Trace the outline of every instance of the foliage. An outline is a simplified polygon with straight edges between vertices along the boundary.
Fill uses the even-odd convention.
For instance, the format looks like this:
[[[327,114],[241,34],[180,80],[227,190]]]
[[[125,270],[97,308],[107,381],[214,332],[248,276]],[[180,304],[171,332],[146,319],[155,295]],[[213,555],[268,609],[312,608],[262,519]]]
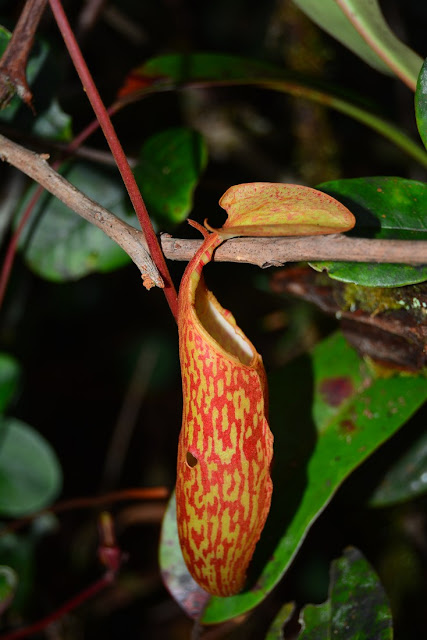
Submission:
[[[218,637],[243,638],[395,638],[421,637],[426,624],[424,607],[426,470],[425,403],[427,392],[426,370],[391,367],[388,357],[414,348],[425,363],[427,314],[427,269],[425,265],[311,261],[315,290],[307,293],[295,277],[294,297],[274,294],[270,271],[263,278],[253,266],[214,264],[205,269],[208,282],[263,354],[269,381],[269,420],[275,440],[272,507],[241,594],[210,598],[188,573],[178,542],[174,488],[181,400],[176,329],[158,292],[145,293],[126,253],[99,230],[46,192],[32,205],[36,188],[3,164],[0,239],[5,253],[17,238],[17,257],[0,317],[0,533],[0,609],[5,630],[46,616],[98,574],[94,518],[79,511],[54,517],[37,513],[54,507],[57,497],[91,496],[130,486],[166,485],[172,493],[161,527],[160,570],[166,590],[161,586],[156,560],[162,504],[119,507],[114,511],[119,541],[101,527],[99,553],[108,574],[118,544],[129,558],[113,588],[75,614],[76,627],[63,632],[70,639],[84,634],[115,639],[129,629],[131,637],[204,637],[203,625],[217,625]],[[260,3],[219,2],[195,7],[129,0],[107,3],[93,22],[85,23],[83,1],[70,12],[100,91],[112,104],[114,122],[157,231],[191,236],[186,220],[208,221],[224,238],[242,235],[264,235],[342,231],[350,238],[426,240],[427,154],[407,126],[413,107],[409,87],[415,90],[415,116],[421,142],[427,147],[427,63],[394,33],[376,1],[357,0]],[[93,118],[52,19],[41,22],[26,70],[33,95],[33,112],[15,95],[0,115],[0,132],[63,163],[59,172],[81,191],[131,225],[139,227],[127,193],[98,132],[80,148],[64,154],[64,145]],[[409,6],[394,4],[414,49],[424,46],[425,8],[415,18]],[[0,22],[12,29],[20,13],[14,2],[0,2]],[[335,320],[326,320],[310,301],[325,309],[325,288],[335,297]],[[395,83],[404,81],[404,112],[399,113]],[[156,612],[170,606],[171,597],[178,605],[165,623]],[[10,44],[11,32],[0,27],[0,54]],[[183,266],[170,263],[172,278],[179,283]],[[370,297],[376,304],[368,310],[355,302]],[[301,47],[297,64],[291,54],[292,47]],[[314,184],[305,185],[307,173],[317,176]],[[299,159],[310,157],[310,172]],[[226,224],[218,200],[229,216]]]

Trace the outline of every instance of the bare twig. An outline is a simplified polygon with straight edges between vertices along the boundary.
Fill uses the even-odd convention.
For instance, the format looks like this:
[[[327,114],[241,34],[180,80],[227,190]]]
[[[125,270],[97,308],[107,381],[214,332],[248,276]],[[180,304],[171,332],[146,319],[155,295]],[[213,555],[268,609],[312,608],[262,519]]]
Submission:
[[[0,537],[20,530],[44,514],[51,513],[59,514],[64,512],[90,508],[98,509],[108,504],[113,504],[118,502],[134,500],[140,502],[144,500],[153,501],[169,499],[169,492],[167,488],[162,486],[157,487],[135,488],[122,489],[96,496],[87,496],[74,498],[57,502],[50,507],[13,521],[5,526],[0,531]]]
[[[164,285],[157,269],[150,256],[147,245],[142,232],[132,227],[86,196],[59,174],[53,170],[42,155],[38,155],[28,150],[0,135],[0,157],[23,172],[41,185],[74,211],[87,220],[102,230],[128,254],[140,270],[145,283],[148,287],[153,283],[160,287]]]
[[[92,598],[107,587],[113,584],[116,575],[111,571],[106,571],[104,575],[79,593],[67,601],[52,613],[29,626],[18,629],[14,631],[8,632],[0,636],[0,640],[16,640],[30,636],[42,631],[51,624],[78,607],[85,602]]]
[[[321,236],[266,238],[237,238],[227,241],[215,250],[214,261],[249,263],[262,267],[281,266],[288,262],[326,260],[358,262],[394,263],[407,264],[427,264],[427,241],[387,240],[349,237],[339,234]],[[175,239],[165,234],[161,238],[162,247],[167,258],[175,260],[190,260],[201,244],[202,240]]]
[[[26,68],[29,54],[33,45],[34,37],[39,23],[47,3],[47,0],[27,0],[13,33],[10,41],[0,61],[0,105],[5,106],[16,93],[27,105],[31,106],[32,94],[28,86],[26,78]]]
[[[280,266],[288,262],[324,260],[411,264],[427,264],[427,241],[383,240],[348,237],[338,234],[325,236],[316,236],[281,238],[238,238],[227,241],[216,250],[214,259],[218,261],[251,263],[264,268],[270,266]],[[162,287],[162,280],[150,256],[142,232],[127,224],[86,196],[50,167],[45,157],[28,150],[0,135],[0,157],[26,174],[84,218],[101,229],[114,241],[123,248],[139,268],[144,278]],[[201,240],[177,239],[164,234],[161,239],[163,249],[167,258],[175,260],[190,260],[201,244]]]

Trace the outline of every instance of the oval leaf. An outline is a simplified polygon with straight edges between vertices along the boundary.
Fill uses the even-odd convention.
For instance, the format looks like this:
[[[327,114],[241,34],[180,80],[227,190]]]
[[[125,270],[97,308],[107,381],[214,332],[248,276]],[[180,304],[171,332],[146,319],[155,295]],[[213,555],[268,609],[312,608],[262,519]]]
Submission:
[[[415,96],[415,111],[418,130],[425,147],[427,148],[427,58],[422,67],[418,78]]]
[[[398,39],[390,29],[383,16],[377,0],[341,0],[340,5],[334,0],[293,0],[307,15],[323,29],[377,70],[387,74],[394,73],[400,77],[404,77],[415,87],[416,79],[423,60],[412,50]],[[350,20],[341,7],[345,7],[352,14]]]
[[[4,419],[6,425],[0,445],[0,513],[7,516],[18,517],[41,509],[51,503],[58,494],[61,488],[62,476],[60,467],[54,452],[48,443],[39,433],[29,426],[13,418]]]
[[[356,224],[351,236],[391,239],[427,240],[427,218],[425,214],[427,203],[427,183],[395,177],[370,177],[332,181],[321,184],[319,188],[336,198],[352,210],[356,218]],[[415,266],[391,264],[356,263],[340,262],[318,262],[310,264],[317,270],[326,269],[331,277],[343,281],[371,287],[393,287],[419,283],[427,279],[427,266]]]
[[[301,613],[299,621],[302,627],[298,640],[332,640],[338,638],[354,639],[359,638],[369,638],[369,640],[392,640],[393,634],[391,610],[383,588],[376,573],[358,550],[354,548],[347,548],[342,557],[332,563],[328,601],[320,605],[307,605]]]
[[[354,227],[355,219],[351,212],[339,202],[322,192],[305,186],[289,184],[256,182],[236,185],[227,190],[218,203],[227,211],[228,218],[222,228],[215,230],[223,239],[238,236],[279,236],[318,235],[346,231]]]
[[[138,163],[134,170],[134,174],[150,213],[159,224],[168,228],[185,220],[191,210],[194,190],[197,185],[199,178],[207,163],[207,148],[202,136],[195,131],[184,128],[172,128],[153,136],[143,144]]]
[[[27,263],[33,271],[42,277],[55,282],[62,282],[77,279],[94,272],[104,272],[116,269],[128,263],[130,259],[122,249],[99,229],[76,214],[55,197],[45,192],[38,201],[20,239],[19,246]],[[127,217],[126,201],[123,186],[119,178],[110,171],[82,163],[76,163],[64,171],[65,177],[88,196],[123,219]],[[17,225],[25,207],[34,192],[33,187],[22,205],[15,224]]]
[[[17,361],[11,356],[5,353],[0,353],[0,414],[4,412],[13,396],[16,390],[20,371],[20,367]]]

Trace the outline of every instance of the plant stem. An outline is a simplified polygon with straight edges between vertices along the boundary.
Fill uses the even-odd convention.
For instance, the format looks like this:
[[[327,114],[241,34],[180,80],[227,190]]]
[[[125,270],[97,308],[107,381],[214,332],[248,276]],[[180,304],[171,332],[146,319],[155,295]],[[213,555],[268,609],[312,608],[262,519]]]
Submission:
[[[16,92],[23,101],[29,106],[31,106],[32,94],[28,86],[26,78],[26,68],[29,54],[33,45],[34,37],[40,20],[47,4],[47,0],[27,0],[25,4],[8,45],[0,61],[0,103],[4,108]]]
[[[38,155],[0,135],[0,158],[7,161],[40,184],[48,191],[57,197],[75,212],[99,228],[122,248],[132,259],[140,270],[144,281],[144,285],[148,288],[155,285],[162,287],[163,282],[151,257],[144,237],[142,232],[129,225],[104,208],[96,202],[87,197],[58,173],[53,170],[47,162],[44,156]],[[19,234],[17,232],[13,238],[14,242],[9,248],[6,266],[1,284],[3,294],[14,253],[17,240]],[[25,224],[26,220],[22,220],[21,225]]]
[[[124,152],[121,146],[107,111],[103,103],[75,38],[64,11],[60,0],[49,0],[51,8],[56,20],[71,58],[92,106],[118,167],[146,239],[149,250],[164,282],[164,292],[174,317],[177,318],[177,294],[169,273],[165,260],[153,228],[146,208]]]
[[[332,261],[390,263],[418,265],[427,263],[427,241],[417,241],[382,239],[371,239],[351,237],[339,234],[318,236],[290,237],[237,238],[228,240],[215,250],[214,261],[248,263],[264,268],[272,266],[281,266],[289,262],[334,260]],[[168,259],[189,261],[200,247],[202,240],[177,239],[164,234],[161,239],[164,252]]]
[[[115,578],[115,573],[112,571],[107,571],[103,576],[88,587],[72,598],[67,601],[60,607],[50,614],[31,625],[5,634],[0,636],[0,640],[16,640],[27,637],[43,630],[54,622],[79,606],[113,583]]]
[[[11,522],[0,531],[0,536],[14,532],[23,528],[43,514],[52,513],[56,514],[78,509],[97,508],[117,502],[132,500],[164,500],[168,498],[169,492],[167,487],[161,487],[138,488],[123,489],[111,492],[98,496],[81,497],[60,501],[48,508]]]

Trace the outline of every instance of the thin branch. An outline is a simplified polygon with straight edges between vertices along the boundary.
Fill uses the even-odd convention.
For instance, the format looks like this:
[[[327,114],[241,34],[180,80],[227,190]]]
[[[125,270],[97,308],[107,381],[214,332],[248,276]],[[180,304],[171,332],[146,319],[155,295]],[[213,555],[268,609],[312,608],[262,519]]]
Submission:
[[[115,577],[115,573],[111,571],[107,571],[102,577],[93,583],[78,594],[66,602],[52,613],[31,625],[4,634],[0,636],[0,640],[16,640],[33,635],[45,629],[51,624],[71,611],[72,611],[107,587],[113,584]]]
[[[163,287],[163,282],[151,257],[142,232],[132,227],[86,196],[63,177],[52,169],[44,156],[36,154],[0,135],[0,158],[19,169],[34,180],[59,199],[71,209],[99,228],[123,249],[131,258],[140,270],[146,287],[156,286]]]
[[[214,261],[248,263],[264,268],[272,266],[281,266],[287,262],[328,260],[341,261],[409,264],[414,265],[427,264],[427,241],[387,240],[358,238],[337,234],[321,236],[262,238],[237,238],[226,241],[215,250]],[[189,261],[201,245],[202,240],[177,239],[163,234],[160,238],[164,253],[168,259]]]
[[[144,500],[152,501],[165,500],[169,498],[169,492],[167,488],[162,486],[156,487],[130,488],[115,491],[96,496],[89,496],[73,498],[66,500],[60,501],[47,508],[13,521],[3,527],[0,531],[0,537],[10,533],[15,532],[23,528],[44,514],[51,513],[57,514],[78,509],[98,508],[118,502],[134,500],[140,502]]]
[[[164,292],[172,313],[176,320],[178,311],[177,294],[168,270],[164,257],[153,228],[144,202],[114,128],[75,38],[60,0],[49,0],[52,12],[63,37],[66,46],[89,100],[103,131],[104,135],[114,157],[133,206],[144,233],[150,253],[160,273],[164,283]]]
[[[15,28],[10,41],[0,61],[0,103],[4,108],[16,92],[27,105],[31,106],[32,94],[26,79],[26,68],[29,54],[33,45],[34,37],[40,20],[47,4],[47,0],[27,0]]]

